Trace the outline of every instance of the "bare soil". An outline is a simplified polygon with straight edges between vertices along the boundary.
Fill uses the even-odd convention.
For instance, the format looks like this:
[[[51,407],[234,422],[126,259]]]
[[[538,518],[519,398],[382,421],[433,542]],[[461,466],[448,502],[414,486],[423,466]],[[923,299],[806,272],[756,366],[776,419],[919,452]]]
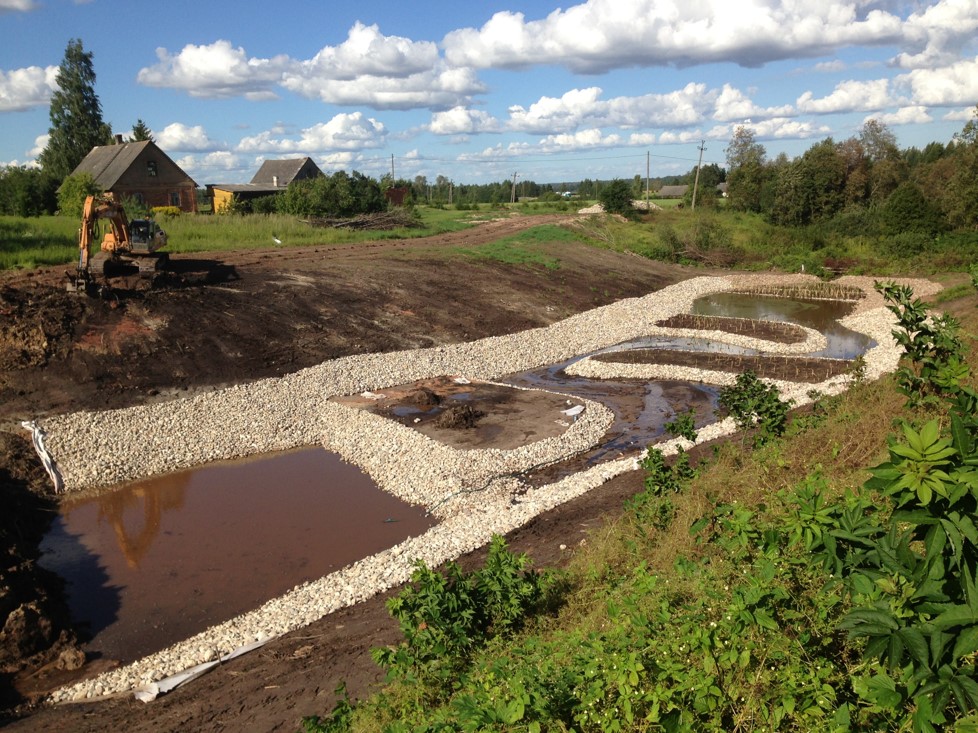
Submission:
[[[448,376],[385,389],[379,394],[364,397],[357,395],[335,399],[339,402],[381,415],[420,432],[435,440],[459,449],[491,448],[508,450],[564,433],[570,424],[560,412],[569,408],[569,399],[548,392],[518,389],[504,385],[481,382],[458,383]]]
[[[832,377],[847,373],[853,366],[851,361],[825,358],[769,355],[761,356],[717,353],[694,352],[669,349],[635,349],[623,351],[609,352],[595,355],[594,359],[605,363],[658,364],[687,367],[740,374],[747,371],[752,371],[761,378],[775,379],[809,383],[819,383]]]
[[[556,270],[463,257],[458,251],[563,218],[559,216],[509,218],[431,239],[173,256],[162,289],[131,289],[107,300],[81,298],[63,290],[64,267],[0,274],[0,525],[0,723],[15,731],[179,731],[298,730],[302,716],[327,712],[342,680],[353,697],[365,696],[383,677],[370,656],[370,648],[396,642],[399,634],[385,607],[386,594],[339,612],[217,668],[200,679],[147,705],[125,696],[110,701],[52,707],[36,704],[39,698],[71,676],[80,662],[59,582],[36,567],[37,546],[58,506],[19,421],[68,411],[137,405],[294,371],[339,356],[452,343],[542,326],[596,306],[648,293],[682,279],[704,273],[573,243],[541,245],[541,254],[560,260]],[[538,567],[562,565],[587,531],[620,511],[623,499],[641,489],[641,476],[629,474],[539,517],[507,538],[512,549],[527,553]],[[473,567],[485,554],[480,549],[461,559],[462,566]]]

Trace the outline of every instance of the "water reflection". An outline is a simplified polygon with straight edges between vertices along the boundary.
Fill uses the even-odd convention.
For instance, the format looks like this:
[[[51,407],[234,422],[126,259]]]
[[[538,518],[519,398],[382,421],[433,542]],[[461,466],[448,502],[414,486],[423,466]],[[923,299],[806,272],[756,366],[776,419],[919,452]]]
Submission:
[[[864,334],[853,331],[841,325],[838,321],[853,312],[854,304],[846,301],[793,299],[728,292],[721,292],[699,298],[694,301],[691,312],[696,315],[706,315],[790,322],[810,328],[824,334],[828,342],[827,348],[807,355],[843,359],[853,359],[874,345],[874,341]]]
[[[395,545],[408,536],[419,536],[434,523],[422,508],[409,505],[382,490],[356,467],[318,447],[248,460],[211,464],[192,470],[135,483],[105,495],[64,505],[41,547],[41,564],[64,578],[73,621],[92,632],[84,651],[129,662],[254,608],[305,581],[316,579],[359,559]]]
[[[180,510],[184,505],[186,489],[191,477],[190,472],[183,472],[155,480],[150,485],[139,483],[102,496],[96,499],[98,510],[98,523],[106,522],[111,526],[120,550],[129,568],[137,568],[160,532],[162,515],[166,510]],[[70,514],[70,508],[65,511]]]

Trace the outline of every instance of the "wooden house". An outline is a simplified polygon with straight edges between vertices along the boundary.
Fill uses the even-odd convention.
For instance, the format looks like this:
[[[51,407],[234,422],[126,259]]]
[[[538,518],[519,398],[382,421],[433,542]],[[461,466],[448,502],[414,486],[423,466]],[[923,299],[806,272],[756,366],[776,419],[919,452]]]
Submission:
[[[323,176],[322,172],[309,156],[304,158],[271,160],[265,160],[249,184],[207,184],[207,195],[212,199],[212,211],[217,212],[225,211],[232,207],[235,202],[245,202],[257,198],[276,194],[285,190],[291,182]]]
[[[152,141],[122,142],[121,135],[116,137],[116,144],[94,147],[71,174],[89,173],[103,191],[112,193],[119,201],[132,198],[149,207],[174,206],[185,212],[197,212],[197,184],[168,156]]]
[[[668,185],[666,186],[662,186],[657,193],[658,198],[683,198],[690,187],[687,185]]]

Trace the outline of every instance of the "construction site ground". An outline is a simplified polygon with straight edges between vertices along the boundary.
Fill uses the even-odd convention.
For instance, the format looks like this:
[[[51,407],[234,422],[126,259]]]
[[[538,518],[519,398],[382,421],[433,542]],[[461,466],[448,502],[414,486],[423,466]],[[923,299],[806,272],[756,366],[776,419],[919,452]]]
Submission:
[[[44,692],[79,674],[97,671],[103,659],[74,670],[80,661],[58,580],[36,569],[37,546],[57,508],[49,483],[19,421],[74,410],[101,410],[170,399],[241,382],[289,373],[342,355],[406,349],[464,341],[546,325],[581,311],[629,297],[644,295],[679,280],[704,273],[578,243],[533,244],[543,258],[559,265],[511,264],[471,255],[479,246],[543,223],[560,223],[566,216],[516,216],[425,239],[171,256],[170,270],[155,289],[133,286],[106,299],[86,298],[64,290],[65,267],[0,273],[0,485],[3,564],[0,568],[0,620],[7,619],[0,642],[0,724],[13,731],[165,731],[298,730],[302,716],[328,712],[340,681],[354,698],[366,695],[383,677],[370,655],[371,648],[397,642],[398,628],[385,609],[387,594],[339,612],[228,663],[147,705],[127,695],[109,701],[52,707],[37,704]],[[620,511],[624,498],[641,488],[641,476],[633,472],[540,517],[507,537],[511,549],[529,554],[536,567],[559,566],[589,530]],[[483,552],[460,558],[464,567],[476,566]]]

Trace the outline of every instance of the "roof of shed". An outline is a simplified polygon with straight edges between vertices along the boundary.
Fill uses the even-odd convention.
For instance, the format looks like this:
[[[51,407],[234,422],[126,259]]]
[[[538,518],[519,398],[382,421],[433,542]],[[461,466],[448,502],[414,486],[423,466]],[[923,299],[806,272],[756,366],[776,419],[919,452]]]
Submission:
[[[276,178],[279,186],[286,186],[295,179],[306,163],[312,160],[308,157],[292,159],[266,160],[252,179],[250,184],[272,185]],[[314,167],[319,170],[317,166],[313,163]]]

